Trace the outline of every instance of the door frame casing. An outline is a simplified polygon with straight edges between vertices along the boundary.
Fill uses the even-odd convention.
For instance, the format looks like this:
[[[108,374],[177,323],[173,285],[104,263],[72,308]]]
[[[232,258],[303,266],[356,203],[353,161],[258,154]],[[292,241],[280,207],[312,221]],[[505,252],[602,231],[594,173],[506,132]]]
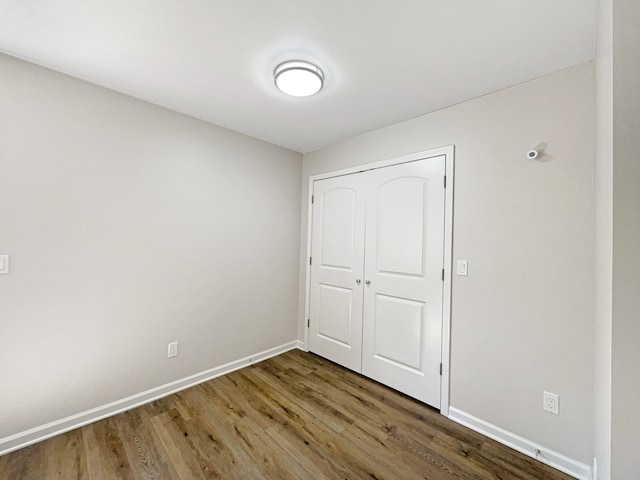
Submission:
[[[304,341],[304,349],[308,351],[309,347],[309,328],[306,320],[310,317],[310,303],[311,269],[308,259],[311,255],[311,248],[313,219],[312,202],[314,181],[340,176],[348,175],[439,156],[445,156],[445,172],[446,178],[444,224],[444,254],[443,258],[444,272],[443,301],[442,350],[442,373],[440,395],[440,411],[442,415],[449,416],[450,364],[451,304],[452,269],[453,265],[452,251],[453,229],[454,173],[454,145],[419,152],[329,172],[309,176],[308,202],[308,215],[305,278]]]

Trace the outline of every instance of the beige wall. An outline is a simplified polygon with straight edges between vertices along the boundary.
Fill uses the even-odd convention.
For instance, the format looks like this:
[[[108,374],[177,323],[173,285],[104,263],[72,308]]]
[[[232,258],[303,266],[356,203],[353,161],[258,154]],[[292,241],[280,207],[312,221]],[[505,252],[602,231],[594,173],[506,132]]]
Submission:
[[[611,478],[615,480],[638,478],[640,470],[640,456],[637,449],[640,444],[640,416],[637,411],[640,404],[640,161],[640,59],[639,51],[640,41],[640,3],[636,0],[613,0],[613,228],[613,303],[612,342],[612,461]]]
[[[454,257],[469,260],[469,277],[453,277],[451,375],[451,405],[512,432],[590,465],[592,458],[592,421],[594,330],[595,167],[594,154],[594,65],[585,64],[415,119],[365,134],[304,155],[302,205],[301,269],[305,267],[308,179],[311,175],[451,144],[455,145]],[[561,414],[557,417],[542,411],[543,389],[559,394]],[[544,140],[548,145],[544,163],[526,160],[526,152]],[[299,338],[303,338],[304,273],[300,272]]]
[[[596,283],[594,382],[594,455],[597,461],[597,480],[609,480],[611,473],[611,339],[612,313],[612,196],[613,150],[612,85],[612,17],[611,0],[600,0],[598,7],[597,43],[596,62],[596,109],[597,113],[596,148]]]
[[[0,54],[0,253],[11,254],[12,272],[0,277],[0,438],[137,393],[296,339],[301,155]],[[167,360],[167,343],[179,340],[179,357]]]

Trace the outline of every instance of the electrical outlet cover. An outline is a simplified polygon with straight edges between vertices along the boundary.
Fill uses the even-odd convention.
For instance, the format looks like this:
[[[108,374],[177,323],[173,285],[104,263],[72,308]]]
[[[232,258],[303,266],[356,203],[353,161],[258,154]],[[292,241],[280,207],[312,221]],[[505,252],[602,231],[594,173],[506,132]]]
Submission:
[[[0,256],[0,274],[5,274],[9,273],[9,255],[3,254],[1,255]]]
[[[559,416],[559,395],[555,394],[545,391],[543,395],[543,409],[548,412]]]

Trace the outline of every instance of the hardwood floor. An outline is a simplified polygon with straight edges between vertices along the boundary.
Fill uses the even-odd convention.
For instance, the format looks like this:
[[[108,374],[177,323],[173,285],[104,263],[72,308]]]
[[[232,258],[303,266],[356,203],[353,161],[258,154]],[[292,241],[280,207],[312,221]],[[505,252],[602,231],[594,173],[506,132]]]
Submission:
[[[314,355],[295,350],[129,411],[0,457],[0,480],[95,479],[424,479],[430,480],[481,479],[569,480],[567,476],[450,421],[431,408]]]

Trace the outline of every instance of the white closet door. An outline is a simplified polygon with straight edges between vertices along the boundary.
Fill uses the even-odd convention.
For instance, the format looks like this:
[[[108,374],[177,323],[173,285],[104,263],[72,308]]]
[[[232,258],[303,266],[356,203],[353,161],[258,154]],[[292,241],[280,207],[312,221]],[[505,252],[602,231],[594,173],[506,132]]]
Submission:
[[[364,246],[366,192],[362,175],[347,175],[314,182],[314,193],[312,235],[311,293],[310,306],[309,347],[311,351],[357,372],[361,371]]]
[[[442,276],[444,245],[445,156],[441,156],[371,171],[367,179],[366,236],[362,373],[378,381],[435,407],[440,408],[443,285]]]

